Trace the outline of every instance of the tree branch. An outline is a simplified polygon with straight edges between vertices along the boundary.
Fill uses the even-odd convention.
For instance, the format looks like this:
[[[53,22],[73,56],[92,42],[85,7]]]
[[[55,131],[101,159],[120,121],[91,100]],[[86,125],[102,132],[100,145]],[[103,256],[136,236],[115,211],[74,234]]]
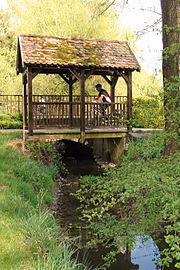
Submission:
[[[115,4],[115,0],[113,0],[100,14],[99,12],[99,16],[103,15],[111,6]]]

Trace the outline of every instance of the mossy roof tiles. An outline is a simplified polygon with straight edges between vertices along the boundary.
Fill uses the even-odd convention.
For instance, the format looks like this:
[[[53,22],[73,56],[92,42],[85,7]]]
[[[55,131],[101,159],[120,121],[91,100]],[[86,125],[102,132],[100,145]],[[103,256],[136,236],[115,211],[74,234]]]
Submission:
[[[21,62],[22,66],[27,65],[39,65],[43,66],[64,67],[74,66],[77,67],[87,67],[104,68],[121,69],[140,70],[140,66],[138,62],[130,48],[127,42],[123,42],[117,41],[93,39],[79,38],[71,38],[57,37],[37,35],[32,35],[26,34],[19,36],[19,45],[22,63]]]

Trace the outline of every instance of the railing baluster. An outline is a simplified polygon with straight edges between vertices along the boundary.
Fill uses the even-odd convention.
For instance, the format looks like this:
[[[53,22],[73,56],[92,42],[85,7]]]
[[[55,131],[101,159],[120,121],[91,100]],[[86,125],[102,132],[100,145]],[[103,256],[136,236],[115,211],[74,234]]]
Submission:
[[[68,95],[33,95],[32,98],[34,106],[33,114],[34,124],[36,127],[43,126],[61,126],[63,127],[68,126],[70,120],[69,117],[70,104]],[[103,126],[109,127],[122,126],[122,120],[126,118],[127,102],[127,96],[116,96],[115,101],[108,106],[105,113],[102,113],[102,104],[93,103],[95,96],[86,96],[85,99],[85,125],[89,127],[98,126],[96,127]],[[4,113],[11,112],[13,113],[22,112],[22,95],[0,95],[0,113]],[[78,95],[73,95],[72,110],[73,108],[72,119],[72,127],[80,127],[80,100]],[[46,100],[41,105],[40,101],[40,97],[42,97]],[[41,108],[44,104],[44,108],[40,114]]]

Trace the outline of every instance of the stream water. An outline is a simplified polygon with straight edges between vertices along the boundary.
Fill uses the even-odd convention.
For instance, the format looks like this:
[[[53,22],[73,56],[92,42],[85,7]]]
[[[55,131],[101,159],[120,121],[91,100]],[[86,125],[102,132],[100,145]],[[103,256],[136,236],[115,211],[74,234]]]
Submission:
[[[73,238],[77,236],[76,245],[79,249],[79,258],[82,259],[86,255],[90,264],[92,265],[92,268],[103,264],[102,256],[107,252],[105,248],[100,246],[96,249],[92,248],[86,249],[85,246],[86,243],[91,236],[79,219],[81,213],[77,209],[80,204],[78,200],[74,196],[70,195],[77,190],[79,186],[79,178],[85,175],[100,175],[102,172],[100,167],[93,159],[85,160],[79,159],[72,157],[66,157],[64,161],[69,172],[68,177],[61,182],[61,186],[60,191],[58,195],[57,202],[56,218],[58,219],[60,224],[64,229],[65,233],[68,237]],[[134,269],[145,270],[153,270],[162,269],[159,265],[155,263],[156,259],[160,257],[159,249],[150,237],[142,247],[141,242],[139,237],[137,237],[137,242],[135,247],[133,251],[124,254],[119,252],[116,262],[111,265],[108,269],[113,270],[130,270]],[[173,268],[162,268],[165,269],[175,269]]]

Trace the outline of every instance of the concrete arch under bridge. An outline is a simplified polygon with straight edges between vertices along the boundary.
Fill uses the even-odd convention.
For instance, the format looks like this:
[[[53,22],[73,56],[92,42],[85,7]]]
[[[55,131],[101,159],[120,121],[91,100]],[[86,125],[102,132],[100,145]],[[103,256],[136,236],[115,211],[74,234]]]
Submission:
[[[107,133],[103,138],[102,135],[98,137],[88,136],[85,141],[81,142],[79,138],[78,134],[71,134],[71,136],[58,136],[60,135],[54,137],[50,136],[42,136],[44,137],[38,136],[28,137],[27,143],[32,141],[37,142],[44,141],[53,143],[58,151],[65,156],[71,156],[78,160],[81,159],[87,159],[97,157],[105,161],[110,162],[116,163],[124,152],[128,138],[127,134],[123,133],[121,136],[117,136],[107,137]]]

